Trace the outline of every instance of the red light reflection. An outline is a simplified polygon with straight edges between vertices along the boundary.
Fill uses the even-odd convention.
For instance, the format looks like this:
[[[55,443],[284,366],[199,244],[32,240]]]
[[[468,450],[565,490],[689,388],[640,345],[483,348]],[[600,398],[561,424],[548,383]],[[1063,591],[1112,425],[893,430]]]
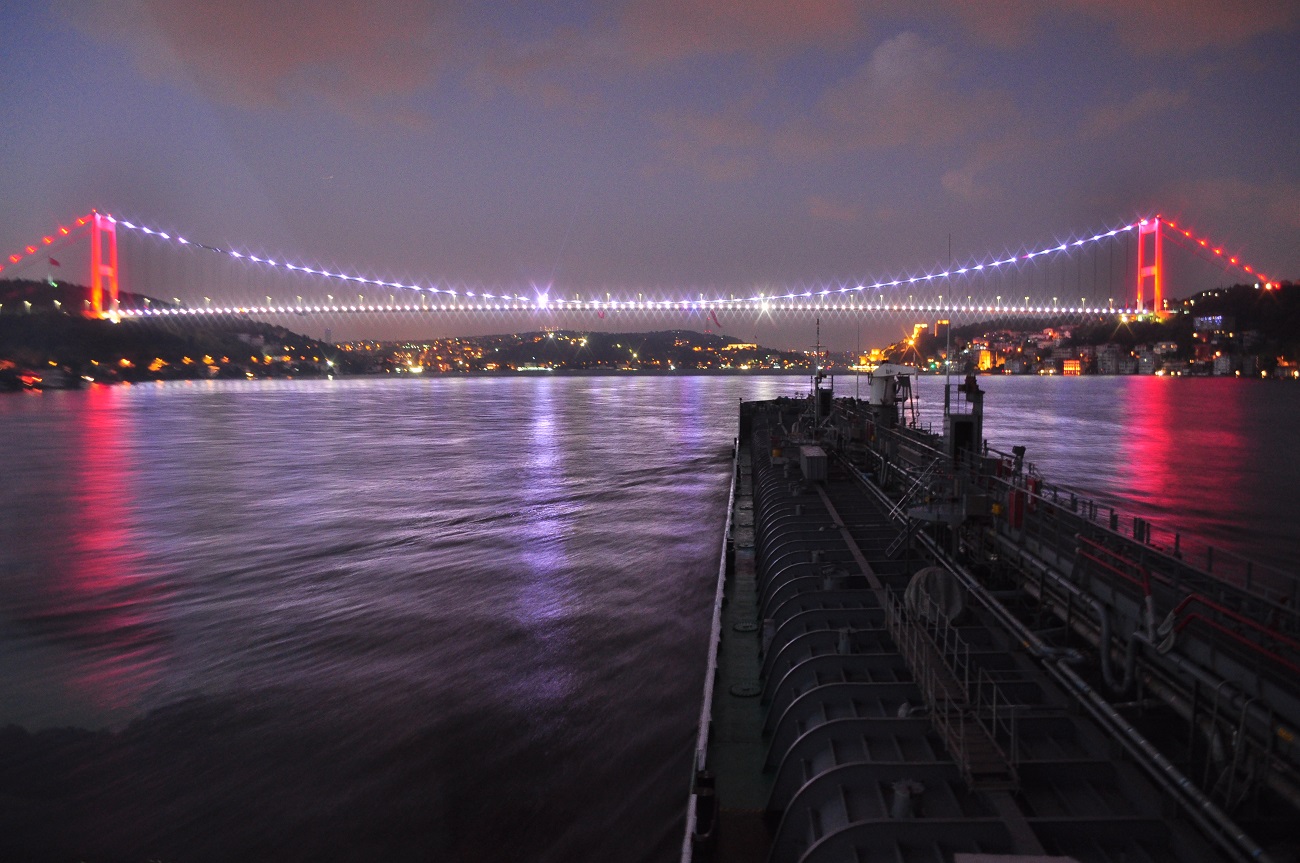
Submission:
[[[111,712],[129,710],[138,706],[145,691],[156,681],[165,638],[155,616],[156,591],[147,577],[144,560],[134,536],[131,478],[130,422],[120,402],[120,391],[106,387],[95,387],[70,397],[77,398],[75,438],[68,443],[76,455],[67,477],[74,489],[54,496],[73,502],[64,513],[47,513],[67,541],[58,549],[50,549],[42,575],[43,606],[25,621],[48,640],[73,648],[64,683],[72,697],[97,710]]]
[[[1136,375],[1127,380],[1124,395],[1127,418],[1119,438],[1127,470],[1123,480],[1144,515],[1165,524],[1173,524],[1217,542],[1234,538],[1234,525],[1226,514],[1249,509],[1242,499],[1240,479],[1249,445],[1235,419],[1242,408],[1242,389],[1233,380],[1211,381]],[[1206,417],[1223,416],[1223,422],[1206,422]]]

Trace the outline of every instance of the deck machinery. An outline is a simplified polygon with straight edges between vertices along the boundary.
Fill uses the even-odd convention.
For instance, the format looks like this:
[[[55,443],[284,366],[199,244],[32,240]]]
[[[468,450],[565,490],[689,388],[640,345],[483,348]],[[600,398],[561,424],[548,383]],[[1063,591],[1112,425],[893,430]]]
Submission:
[[[1252,568],[1209,574],[1177,548],[1153,541],[1151,528],[1043,481],[1017,446],[1010,455],[991,450],[982,439],[982,393],[974,376],[946,387],[943,431],[931,433],[915,420],[908,369],[884,366],[871,375],[867,399],[837,398],[819,375],[808,398],[741,403],[730,519],[720,565],[711,650],[682,857],[699,861],[1081,861],[1296,861],[1300,851],[1300,578]]]

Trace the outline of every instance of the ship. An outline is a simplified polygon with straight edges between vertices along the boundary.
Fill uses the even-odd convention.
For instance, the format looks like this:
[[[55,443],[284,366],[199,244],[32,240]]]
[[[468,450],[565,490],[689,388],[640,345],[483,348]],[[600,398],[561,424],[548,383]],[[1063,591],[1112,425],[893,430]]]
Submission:
[[[1300,851],[1300,576],[1193,555],[1140,518],[1123,516],[1043,477],[1019,446],[1002,453],[983,440],[984,395],[975,376],[945,382],[942,428],[928,428],[917,419],[913,369],[885,364],[869,375],[866,398],[836,398],[833,379],[818,371],[806,397],[741,403],[726,528],[719,559],[702,708],[690,779],[682,862],[941,861],[945,863],[1204,861],[1296,861]]]

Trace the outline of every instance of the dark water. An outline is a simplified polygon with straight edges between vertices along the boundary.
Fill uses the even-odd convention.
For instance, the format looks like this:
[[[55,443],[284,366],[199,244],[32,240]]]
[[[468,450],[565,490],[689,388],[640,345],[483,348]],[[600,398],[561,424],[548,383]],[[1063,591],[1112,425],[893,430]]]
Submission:
[[[0,398],[5,455],[0,487],[0,860],[673,860],[678,851],[738,399],[802,392],[801,378],[627,378],[607,377],[195,384],[109,388]],[[1229,534],[1280,558],[1295,559],[1297,466],[1279,453],[1294,447],[1300,387],[1234,381],[987,379],[990,438],[1001,448],[1024,442],[1049,475]]]

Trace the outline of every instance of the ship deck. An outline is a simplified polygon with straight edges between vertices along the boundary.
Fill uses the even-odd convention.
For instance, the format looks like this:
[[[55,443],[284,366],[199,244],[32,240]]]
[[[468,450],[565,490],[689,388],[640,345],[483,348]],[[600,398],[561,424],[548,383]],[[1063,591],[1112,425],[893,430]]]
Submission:
[[[1064,642],[1046,641],[1015,618],[1035,611],[1024,590],[990,579],[990,590],[960,567],[944,567],[944,545],[957,539],[952,507],[932,517],[907,510],[848,459],[837,459],[806,477],[797,442],[782,438],[802,408],[797,404],[747,405],[752,423],[742,423],[730,527],[730,560],[723,577],[711,711],[695,784],[693,830],[683,858],[724,861],[950,861],[1074,859],[1080,861],[1208,861],[1267,858],[1267,851],[1206,795],[1180,786],[1181,770],[1195,765],[1195,745],[1170,760],[1137,731],[1164,721],[1159,707],[1127,717],[1105,700],[1080,667],[1087,653]],[[1256,786],[1251,825],[1277,845],[1293,813]],[[981,567],[1010,556],[984,551]],[[1040,584],[1038,614],[1042,618],[1049,592]]]

